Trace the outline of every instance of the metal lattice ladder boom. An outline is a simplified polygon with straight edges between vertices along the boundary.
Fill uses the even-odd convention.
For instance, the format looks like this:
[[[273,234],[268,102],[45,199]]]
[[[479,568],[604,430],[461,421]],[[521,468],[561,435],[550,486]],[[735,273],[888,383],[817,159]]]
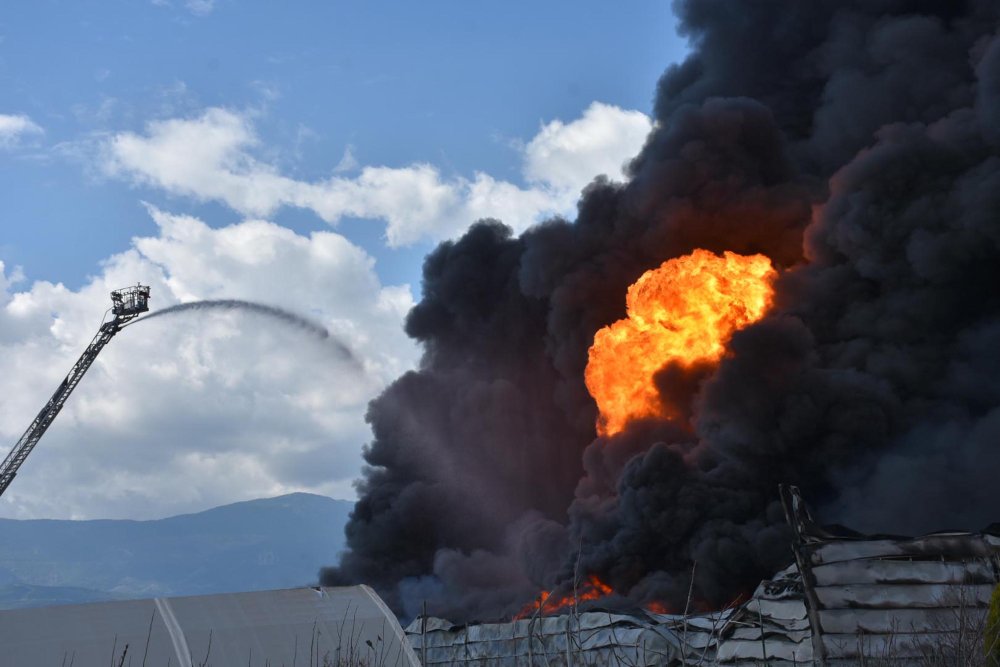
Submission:
[[[148,310],[149,287],[139,285],[112,292],[112,305],[113,319],[102,324],[98,332],[49,400],[32,422],[0,466],[0,496],[4,493],[13,480],[19,469],[61,410],[69,397],[101,351],[120,329],[127,322]]]

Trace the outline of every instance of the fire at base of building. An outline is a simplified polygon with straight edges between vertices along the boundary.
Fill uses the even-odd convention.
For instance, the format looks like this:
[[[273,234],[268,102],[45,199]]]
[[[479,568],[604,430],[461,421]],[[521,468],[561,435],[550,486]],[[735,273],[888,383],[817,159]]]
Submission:
[[[831,665],[887,664],[898,665],[986,665],[984,639],[989,600],[1000,579],[1000,531],[934,533],[914,538],[879,535],[861,535],[845,529],[822,528],[816,524],[795,488],[784,488],[782,494],[788,520],[795,532],[794,563],[757,587],[750,599],[732,608],[707,614],[685,615],[656,614],[646,610],[624,613],[596,609],[556,616],[524,618],[508,623],[456,625],[440,618],[417,618],[405,631],[423,665],[541,665],[552,666],[611,665]]]

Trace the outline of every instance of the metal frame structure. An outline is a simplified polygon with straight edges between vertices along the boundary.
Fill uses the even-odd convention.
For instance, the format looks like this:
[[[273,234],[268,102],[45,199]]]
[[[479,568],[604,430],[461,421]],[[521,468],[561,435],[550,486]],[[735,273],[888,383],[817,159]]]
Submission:
[[[46,404],[32,422],[0,466],[0,496],[4,493],[15,477],[20,467],[51,424],[100,352],[124,325],[148,310],[150,291],[148,286],[137,285],[111,292],[113,319],[102,324],[98,332]]]

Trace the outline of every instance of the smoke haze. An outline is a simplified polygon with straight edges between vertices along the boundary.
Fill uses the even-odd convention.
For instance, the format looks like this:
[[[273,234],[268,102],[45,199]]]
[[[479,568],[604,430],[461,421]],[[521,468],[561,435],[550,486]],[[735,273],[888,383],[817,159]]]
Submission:
[[[369,406],[372,440],[342,562],[322,572],[323,581],[371,583],[399,611],[412,616],[426,599],[429,612],[458,619],[499,617],[515,611],[541,589],[571,585],[575,565],[614,586],[620,605],[660,600],[682,607],[694,561],[696,599],[707,606],[725,604],[790,562],[789,539],[777,498],[778,483],[797,483],[826,520],[884,532],[920,532],[949,526],[979,528],[1000,518],[1000,407],[1000,5],[993,1],[752,2],[690,0],[674,3],[694,52],[660,78],[655,100],[656,125],[622,185],[599,177],[583,192],[576,220],[552,220],[516,236],[498,220],[479,221],[459,240],[440,245],[424,262],[423,300],[407,316],[406,331],[425,348],[421,368],[402,376]],[[655,377],[662,396],[688,415],[681,421],[637,421],[616,436],[596,437],[596,408],[583,383],[588,350],[598,329],[624,317],[625,291],[644,271],[697,248],[769,256],[780,273],[771,314],[734,335],[719,365],[667,366]]]

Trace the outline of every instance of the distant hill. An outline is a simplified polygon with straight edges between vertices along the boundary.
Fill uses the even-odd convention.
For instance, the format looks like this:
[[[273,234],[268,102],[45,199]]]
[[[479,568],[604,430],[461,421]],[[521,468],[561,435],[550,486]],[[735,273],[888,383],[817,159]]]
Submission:
[[[150,521],[97,520],[81,521],[0,519],[0,608],[9,608],[169,595],[187,595],[283,588],[314,584],[320,567],[334,563],[344,544],[343,528],[353,503],[310,494],[297,493],[273,498],[236,503],[197,513]]]

